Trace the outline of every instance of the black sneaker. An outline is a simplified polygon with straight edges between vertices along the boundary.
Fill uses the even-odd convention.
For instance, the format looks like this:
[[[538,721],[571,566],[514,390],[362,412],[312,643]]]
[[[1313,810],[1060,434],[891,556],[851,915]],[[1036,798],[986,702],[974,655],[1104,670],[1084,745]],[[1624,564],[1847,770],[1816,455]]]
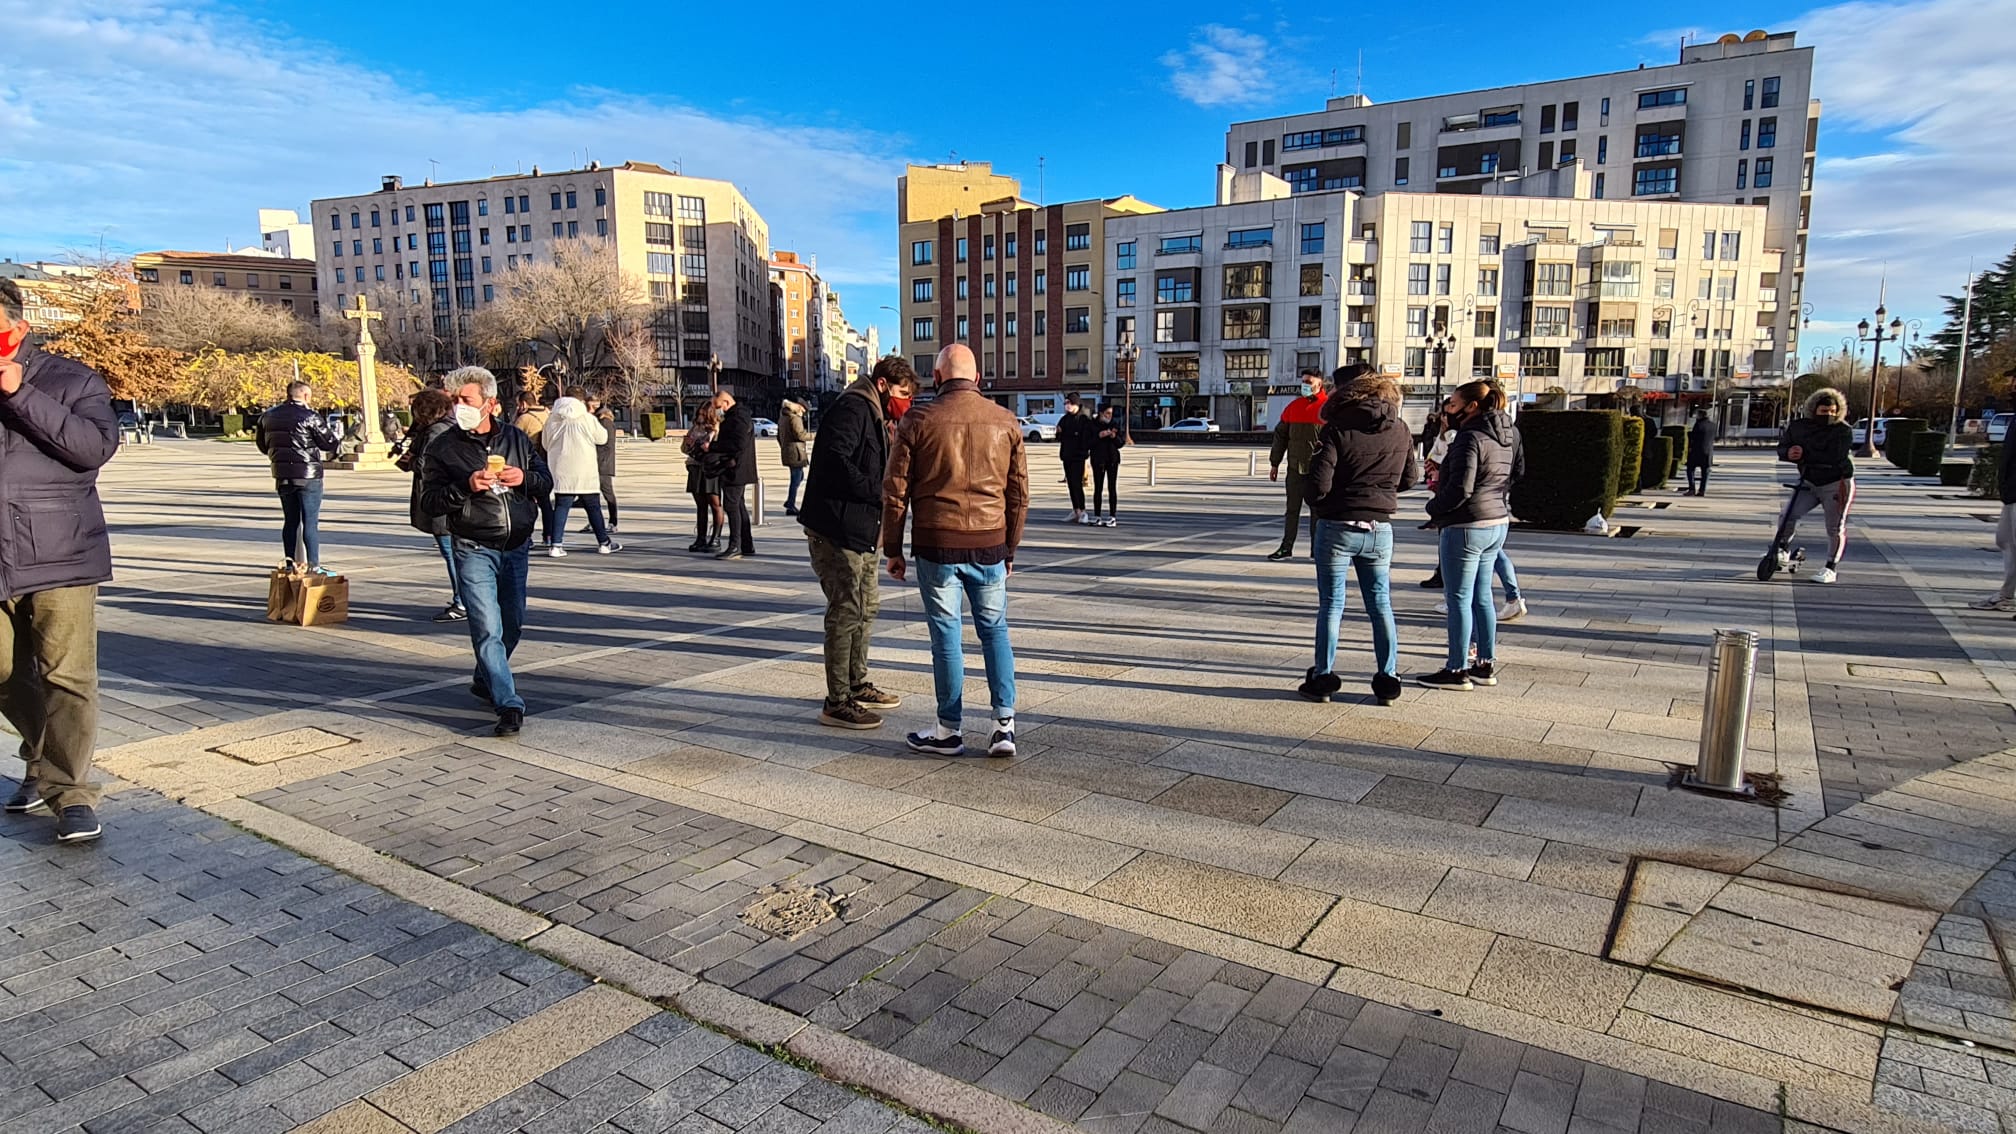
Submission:
[[[1318,674],[1312,667],[1305,675],[1304,679],[1297,688],[1296,692],[1302,697],[1313,702],[1328,703],[1332,697],[1341,687],[1341,680],[1333,673]]]
[[[1427,688],[1469,691],[1475,687],[1465,672],[1445,669],[1433,674],[1417,676],[1414,680],[1417,684]]]
[[[934,755],[951,757],[962,756],[966,753],[962,735],[943,738],[938,737],[933,733],[911,733],[906,736],[907,746],[913,751]]]
[[[899,707],[902,702],[899,696],[881,690],[871,683],[865,683],[853,691],[853,700],[860,705],[876,709],[893,709]]]
[[[46,813],[51,809],[48,801],[41,796],[38,783],[35,779],[24,777],[19,783],[14,793],[4,805],[4,811],[9,814],[23,814]]]
[[[870,730],[881,727],[883,718],[852,701],[836,705],[829,703],[824,704],[818,722],[829,727],[853,730]]]
[[[57,829],[56,839],[60,843],[75,843],[93,841],[100,837],[102,830],[93,808],[86,805],[71,805],[62,809]]]
[[[1390,706],[1398,701],[1402,688],[1402,684],[1396,675],[1382,673],[1374,676],[1372,683],[1373,692],[1378,704],[1382,706]]]
[[[1473,685],[1488,687],[1495,686],[1498,682],[1495,672],[1495,662],[1481,661],[1472,664],[1465,673]]]
[[[467,614],[458,602],[451,602],[432,618],[433,623],[449,623],[467,621]]]
[[[1013,728],[1003,729],[997,728],[991,736],[988,752],[988,757],[1011,758],[1017,754]]]
[[[1442,576],[1439,570],[1429,577],[1420,581],[1419,586],[1425,589],[1439,589],[1443,588],[1444,584]]]
[[[524,710],[515,708],[506,708],[499,711],[497,723],[492,734],[499,737],[517,737],[521,731],[524,718]]]
[[[1293,553],[1291,548],[1286,547],[1282,547],[1269,554],[1266,558],[1270,561],[1283,561],[1291,558]]]
[[[713,558],[722,561],[739,560],[745,558],[745,553],[738,549],[731,548],[718,553]]]

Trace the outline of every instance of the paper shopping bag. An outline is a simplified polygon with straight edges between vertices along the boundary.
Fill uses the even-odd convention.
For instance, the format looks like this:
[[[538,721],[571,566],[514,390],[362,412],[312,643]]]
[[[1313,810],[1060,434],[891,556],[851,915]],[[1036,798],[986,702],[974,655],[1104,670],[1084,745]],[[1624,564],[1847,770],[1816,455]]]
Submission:
[[[348,586],[346,577],[310,573],[302,578],[300,592],[300,603],[296,621],[303,627],[341,623],[347,620],[348,608]]]
[[[282,568],[277,568],[272,572],[269,582],[269,593],[266,617],[268,621],[286,623],[295,621],[299,616],[301,598],[300,591],[302,577],[299,573]]]

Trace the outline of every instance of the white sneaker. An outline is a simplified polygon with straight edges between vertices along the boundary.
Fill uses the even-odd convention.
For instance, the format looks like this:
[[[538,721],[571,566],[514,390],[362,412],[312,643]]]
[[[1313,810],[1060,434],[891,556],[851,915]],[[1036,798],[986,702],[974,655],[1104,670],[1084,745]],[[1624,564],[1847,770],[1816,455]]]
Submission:
[[[2016,612],[2016,598],[2007,599],[1996,597],[1991,597],[1967,603],[1971,609],[1987,611]]]
[[[549,557],[556,558],[566,557],[568,554],[567,550],[561,545],[557,543],[551,545],[548,551]]]
[[[1513,599],[1501,604],[1497,612],[1497,620],[1502,623],[1516,620],[1528,614],[1528,608],[1522,599]],[[2016,606],[2011,608],[2016,611]]]
[[[1818,584],[1831,584],[1837,582],[1837,572],[1833,569],[1824,566],[1811,576],[1811,581]]]
[[[988,753],[989,757],[1004,758],[1014,757],[1017,753],[1013,729],[997,729],[991,736]]]
[[[1111,517],[1109,516],[1102,521],[1102,526],[1109,528],[1117,527],[1117,517]]]
[[[1437,601],[1434,605],[1434,613],[1446,615],[1448,612],[1448,605],[1446,601]]]
[[[1084,513],[1073,511],[1062,521],[1068,524],[1077,524],[1082,523]]]
[[[597,548],[598,554],[607,555],[615,553],[621,550],[622,545],[613,539],[608,542],[602,544]]]

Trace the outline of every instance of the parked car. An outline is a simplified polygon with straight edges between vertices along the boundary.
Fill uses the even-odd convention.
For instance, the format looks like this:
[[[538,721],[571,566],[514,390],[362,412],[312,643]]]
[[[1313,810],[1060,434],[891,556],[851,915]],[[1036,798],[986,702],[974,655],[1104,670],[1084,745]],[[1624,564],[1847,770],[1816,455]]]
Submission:
[[[778,436],[779,430],[777,423],[770,419],[760,417],[753,419],[753,430],[755,436],[765,438]]]
[[[1996,413],[1990,419],[1986,428],[1986,440],[1991,443],[2002,443],[2007,436],[2011,422],[2016,419],[2016,413]]]
[[[1189,418],[1171,424],[1165,428],[1172,431],[1203,432],[1216,433],[1221,431],[1221,427],[1213,419],[1205,418]]]
[[[1887,428],[1890,422],[1906,419],[1899,417],[1883,417],[1875,419],[1874,432],[1874,444],[1879,450],[1886,444]],[[1864,445],[1871,421],[1865,417],[1855,424],[1853,432],[1853,443],[1858,446]]]
[[[1055,442],[1057,435],[1056,415],[1032,415],[1018,419],[1025,434],[1025,440],[1032,443],[1045,442]],[[1041,419],[1046,417],[1054,419],[1047,422]]]

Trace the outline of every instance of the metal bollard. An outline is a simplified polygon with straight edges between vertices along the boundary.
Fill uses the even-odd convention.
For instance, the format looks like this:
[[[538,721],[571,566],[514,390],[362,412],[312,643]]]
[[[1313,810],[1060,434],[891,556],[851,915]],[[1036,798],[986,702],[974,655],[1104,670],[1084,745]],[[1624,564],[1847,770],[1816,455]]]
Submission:
[[[1148,459],[1148,468],[1147,483],[1150,487],[1157,485],[1157,472],[1156,457],[1152,455]]]
[[[1702,724],[1696,768],[1683,779],[1685,787],[1724,794],[1750,796],[1755,790],[1744,782],[1742,769],[1759,636],[1753,631],[1733,629],[1716,630],[1702,712]]]
[[[764,482],[760,477],[754,486],[755,503],[752,523],[756,526],[761,526],[765,524],[765,505]]]
[[[1249,450],[1249,464],[1248,477],[1257,477],[1257,451]]]

